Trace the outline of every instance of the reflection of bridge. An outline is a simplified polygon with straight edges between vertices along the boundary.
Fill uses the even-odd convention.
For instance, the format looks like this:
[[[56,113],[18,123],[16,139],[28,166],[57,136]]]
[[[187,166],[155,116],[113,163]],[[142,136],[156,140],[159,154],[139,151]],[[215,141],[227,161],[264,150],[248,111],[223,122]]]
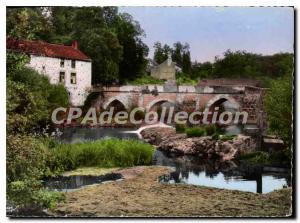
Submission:
[[[128,110],[135,107],[142,107],[149,111],[154,109],[166,102],[168,102],[184,109],[201,110],[218,106],[227,101],[238,110],[248,112],[248,124],[254,124],[261,127],[263,121],[263,97],[266,89],[256,87],[246,86],[181,86],[166,84],[164,85],[125,86],[93,88],[92,92],[96,92],[100,94],[93,104],[99,109],[107,109],[111,106],[118,107],[122,107]]]

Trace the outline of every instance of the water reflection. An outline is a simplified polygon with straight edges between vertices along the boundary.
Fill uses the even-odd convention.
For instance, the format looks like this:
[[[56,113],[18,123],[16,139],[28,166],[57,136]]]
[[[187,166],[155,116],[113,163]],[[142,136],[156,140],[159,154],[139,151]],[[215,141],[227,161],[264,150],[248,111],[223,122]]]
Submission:
[[[282,173],[266,172],[264,167],[247,164],[248,163],[223,162],[208,160],[201,160],[194,157],[183,156],[179,157],[170,157],[160,151],[156,151],[153,158],[153,162],[157,165],[170,166],[175,168],[175,171],[170,174],[165,175],[160,178],[161,182],[176,183],[182,183],[227,189],[261,193],[267,193],[291,185],[290,179],[290,175],[286,169],[280,169]]]
[[[122,179],[122,174],[112,173],[108,174],[99,176],[87,176],[83,175],[75,176],[60,176],[52,178],[50,178],[44,181],[44,186],[49,189],[66,192],[81,188],[89,185],[98,184],[109,181],[113,181]]]
[[[62,134],[59,138],[59,141],[63,143],[74,143],[84,141],[92,141],[97,140],[103,138],[110,138],[114,137],[115,138],[126,139],[130,138],[131,139],[138,139],[138,135],[134,133],[126,133],[130,129],[126,128],[83,128],[69,127],[71,128],[66,128],[62,130]]]

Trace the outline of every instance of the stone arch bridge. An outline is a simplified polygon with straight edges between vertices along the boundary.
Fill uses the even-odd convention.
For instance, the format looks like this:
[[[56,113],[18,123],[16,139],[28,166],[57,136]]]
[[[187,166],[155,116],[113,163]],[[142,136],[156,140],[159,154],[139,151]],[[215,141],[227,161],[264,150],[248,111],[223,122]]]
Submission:
[[[255,125],[260,129],[265,129],[266,121],[263,99],[266,89],[257,87],[236,85],[234,86],[206,86],[170,85],[167,84],[163,85],[151,85],[135,86],[131,85],[103,87],[94,87],[91,92],[98,92],[99,94],[98,98],[92,104],[99,109],[106,109],[114,103],[121,105],[126,109],[129,110],[135,107],[142,107],[149,111],[159,104],[166,102],[169,102],[180,106],[189,106],[193,108],[193,110],[201,110],[205,108],[210,108],[213,106],[217,106],[223,102],[228,101],[236,107],[240,111],[244,111],[248,112],[248,119],[247,124],[251,125]]]

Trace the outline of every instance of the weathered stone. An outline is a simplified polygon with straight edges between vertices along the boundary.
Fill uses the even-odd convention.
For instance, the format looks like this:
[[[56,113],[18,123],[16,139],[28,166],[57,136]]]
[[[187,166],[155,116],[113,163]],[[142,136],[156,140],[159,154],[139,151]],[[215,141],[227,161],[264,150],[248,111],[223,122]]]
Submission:
[[[157,145],[163,141],[164,139],[165,138],[170,136],[176,134],[176,133],[175,129],[171,128],[155,127],[157,128],[149,128],[142,131],[141,134],[145,141],[151,144],[156,145]]]
[[[142,132],[142,135],[147,142],[157,145],[157,149],[167,152],[171,153],[175,153],[179,155],[192,155],[210,158],[217,158],[223,161],[229,161],[234,159],[244,154],[255,151],[256,146],[255,141],[252,137],[243,135],[239,135],[233,139],[225,141],[219,140],[214,140],[209,136],[201,137],[197,137],[187,138],[186,134],[176,134],[175,129],[157,128],[150,128],[152,129],[147,129]]]

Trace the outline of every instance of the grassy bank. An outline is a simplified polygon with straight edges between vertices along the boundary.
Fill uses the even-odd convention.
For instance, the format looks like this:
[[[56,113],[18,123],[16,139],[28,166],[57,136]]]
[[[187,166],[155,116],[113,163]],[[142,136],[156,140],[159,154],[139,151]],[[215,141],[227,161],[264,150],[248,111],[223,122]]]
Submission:
[[[157,181],[158,177],[169,172],[170,169],[163,167],[156,167],[150,166],[143,168],[145,169],[134,178],[126,180],[93,186],[66,194],[66,202],[58,205],[53,214],[56,216],[81,216],[104,217],[133,216],[137,217],[148,216],[162,217],[173,216],[188,217],[207,216],[211,217],[232,216],[255,217],[286,216],[291,213],[291,189],[288,188],[266,194],[258,194],[254,193],[220,189],[208,187],[179,184],[164,184]]]
[[[22,209],[35,207],[48,208],[53,208],[58,201],[62,201],[64,197],[62,193],[47,190],[43,187],[41,179],[60,174],[64,171],[73,170],[79,167],[94,167],[98,168],[96,172],[104,175],[106,170],[100,168],[103,167],[123,167],[139,165],[149,165],[152,161],[152,154],[154,150],[152,146],[136,140],[130,140],[108,139],[91,142],[85,142],[74,144],[58,144],[48,138],[37,138],[29,136],[11,135],[7,139],[7,172],[8,176],[7,181],[7,198],[10,203]],[[77,170],[78,175],[81,170]],[[85,168],[83,171],[87,171]]]
[[[96,141],[88,142],[84,142],[73,144],[60,144],[54,147],[51,151],[53,158],[54,162],[52,167],[53,171],[59,171],[72,170],[79,167],[90,167],[94,166],[99,167],[126,167],[140,165],[150,165],[152,161],[152,155],[154,150],[152,146],[148,144],[136,140],[104,139]]]

